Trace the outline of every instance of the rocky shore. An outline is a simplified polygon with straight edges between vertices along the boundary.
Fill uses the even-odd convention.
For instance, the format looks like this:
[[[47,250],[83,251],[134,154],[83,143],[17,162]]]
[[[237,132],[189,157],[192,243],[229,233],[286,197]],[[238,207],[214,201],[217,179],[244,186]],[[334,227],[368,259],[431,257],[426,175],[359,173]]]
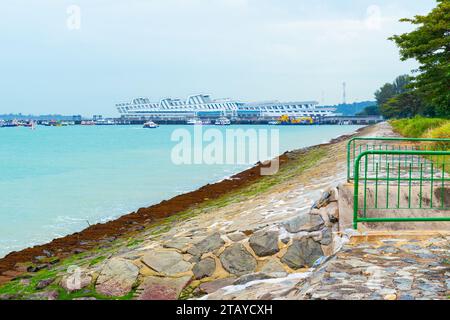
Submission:
[[[342,137],[330,143],[284,154],[281,159],[282,165],[278,175],[259,177],[257,167],[233,177],[226,183],[230,190],[220,193],[208,192],[209,185],[199,192],[183,196],[190,205],[180,207],[178,212],[170,215],[162,210],[160,219],[150,218],[152,208],[140,210],[131,217],[145,216],[150,220],[145,223],[139,222],[140,217],[127,223],[131,231],[112,236],[107,234],[100,240],[91,241],[89,247],[82,247],[81,238],[71,246],[71,254],[58,254],[58,247],[45,248],[37,247],[27,252],[30,258],[8,266],[2,275],[10,280],[0,287],[0,299],[272,299],[302,299],[328,297],[324,292],[339,293],[341,279],[352,279],[352,263],[340,276],[338,271],[321,271],[345,254],[349,249],[351,235],[339,228],[338,185],[346,180],[345,144],[349,137]],[[440,259],[448,253],[448,247],[441,243],[445,252],[435,262],[440,267],[439,298],[448,290],[448,270]],[[381,135],[392,134],[390,127],[385,123],[361,130],[360,135]],[[381,298],[392,297],[393,292],[379,292]],[[351,298],[343,290],[340,296],[332,295],[331,298]],[[361,260],[360,265],[375,262]],[[217,190],[225,191],[223,183]],[[371,248],[378,251],[379,243]],[[191,197],[200,194],[204,199]],[[399,267],[395,271],[407,272]],[[327,288],[327,284],[337,284]]]

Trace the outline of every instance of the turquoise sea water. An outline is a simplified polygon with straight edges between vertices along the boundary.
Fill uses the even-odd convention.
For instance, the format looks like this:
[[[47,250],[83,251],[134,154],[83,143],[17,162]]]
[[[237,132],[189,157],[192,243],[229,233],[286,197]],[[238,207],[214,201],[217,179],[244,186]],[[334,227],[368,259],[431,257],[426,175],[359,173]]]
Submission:
[[[42,243],[84,229],[89,223],[104,222],[142,207],[151,205],[185,192],[193,190],[207,183],[215,182],[242,170],[250,165],[176,165],[171,160],[171,151],[177,142],[171,141],[171,133],[179,127],[193,132],[193,126],[162,126],[157,129],[144,129],[139,126],[92,126],[46,127],[40,126],[35,130],[21,127],[15,128],[0,128],[0,258],[11,251]],[[278,127],[280,138],[280,153],[290,150],[325,142],[337,136],[355,131],[359,126],[288,126]],[[269,126],[213,127],[222,131],[228,129],[275,129]]]

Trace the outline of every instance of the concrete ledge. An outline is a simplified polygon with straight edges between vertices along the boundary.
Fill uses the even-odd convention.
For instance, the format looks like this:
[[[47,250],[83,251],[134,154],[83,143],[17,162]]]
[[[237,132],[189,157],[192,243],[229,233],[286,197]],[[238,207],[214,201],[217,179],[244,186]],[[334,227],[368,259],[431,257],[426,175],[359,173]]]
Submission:
[[[429,222],[388,222],[366,223],[362,222],[358,223],[358,230],[364,231],[367,230],[446,230],[450,231],[450,221],[431,221]],[[369,218],[404,217],[450,217],[450,211],[434,209],[394,209],[385,210],[373,209],[368,209],[365,215]],[[339,186],[339,230],[343,231],[346,229],[353,228],[353,205],[354,185],[351,183],[344,183]],[[422,199],[419,198],[420,191],[418,186],[413,186],[411,190],[411,199],[409,199],[409,190],[407,186],[401,186],[400,191],[400,207],[407,207],[410,201],[412,207],[418,207],[421,200],[424,207],[430,205],[431,199],[437,203],[441,203],[441,198],[442,190],[436,187],[433,192],[433,197],[431,196],[430,189],[424,187],[422,190]],[[392,188],[395,192],[390,193],[387,200],[387,188],[381,185],[378,189],[378,204],[381,208],[388,200],[391,206],[395,206],[398,200],[397,187],[393,186]],[[375,199],[375,187],[371,185],[367,187],[366,195],[367,207],[374,207]],[[444,206],[448,207],[450,199],[450,189],[446,187],[443,191],[444,197]],[[363,204],[364,188],[360,188],[359,194],[360,208]]]
[[[379,241],[385,239],[403,239],[407,240],[409,239],[424,240],[436,237],[450,237],[450,230],[419,230],[397,231],[392,231],[386,230],[384,231],[368,231],[357,234],[352,235],[349,242],[351,244],[355,244],[363,242],[374,242]]]

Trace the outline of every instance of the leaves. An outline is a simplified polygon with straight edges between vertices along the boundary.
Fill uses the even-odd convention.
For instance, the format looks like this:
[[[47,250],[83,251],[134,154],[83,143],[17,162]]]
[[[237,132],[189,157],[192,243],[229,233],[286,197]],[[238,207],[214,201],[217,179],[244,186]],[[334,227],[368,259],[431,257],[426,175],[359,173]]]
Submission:
[[[438,5],[427,16],[417,15],[413,18],[404,18],[399,21],[410,23],[418,26],[414,31],[400,35],[394,35],[391,39],[397,44],[400,49],[400,55],[402,60],[415,59],[419,62],[420,66],[417,71],[418,75],[413,78],[411,83],[411,87],[418,90],[419,93],[429,105],[433,106],[435,114],[445,117],[450,117],[450,0],[437,0]]]

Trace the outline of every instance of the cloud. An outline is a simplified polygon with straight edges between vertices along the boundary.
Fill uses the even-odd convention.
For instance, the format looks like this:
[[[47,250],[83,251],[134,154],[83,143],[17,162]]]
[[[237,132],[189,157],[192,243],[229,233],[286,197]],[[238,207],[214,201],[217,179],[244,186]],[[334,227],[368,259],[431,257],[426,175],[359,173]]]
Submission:
[[[382,27],[382,17],[381,8],[376,5],[372,5],[367,8],[366,12],[367,16],[364,22],[365,26],[370,30],[380,30]]]

